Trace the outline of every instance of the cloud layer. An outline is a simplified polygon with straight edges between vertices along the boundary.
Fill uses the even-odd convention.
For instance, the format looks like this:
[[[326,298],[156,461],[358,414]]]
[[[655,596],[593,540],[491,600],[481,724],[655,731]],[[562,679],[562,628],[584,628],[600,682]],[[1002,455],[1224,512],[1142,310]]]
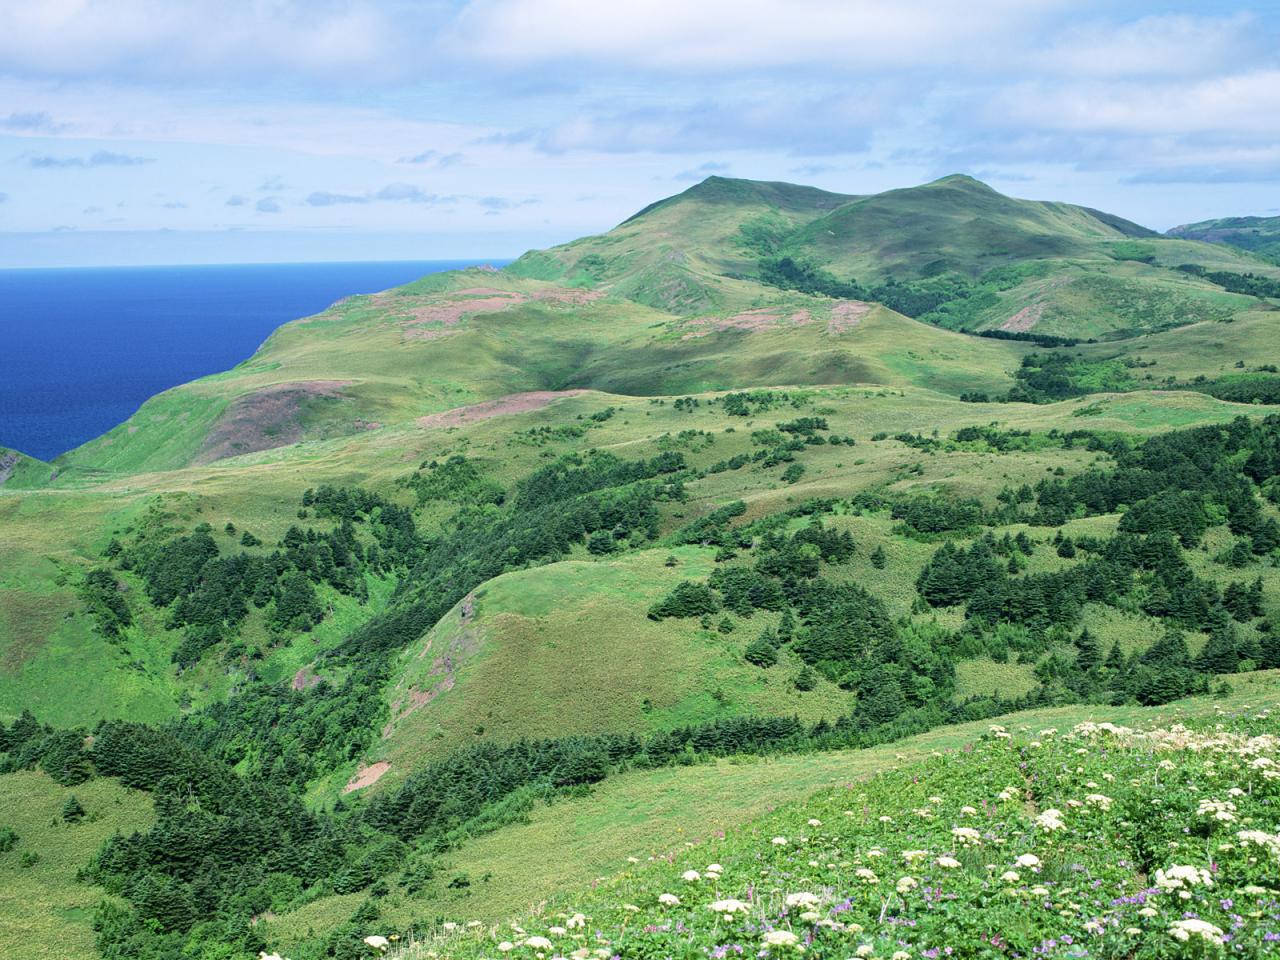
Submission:
[[[5,178],[7,222],[38,230],[106,211],[123,226],[152,229],[253,227],[264,222],[308,229],[490,230],[497,220],[513,235],[543,236],[552,222],[571,232],[605,227],[652,199],[655,183],[684,184],[711,174],[800,179],[852,193],[897,186],[960,170],[981,174],[1003,189],[1106,206],[1154,225],[1266,207],[1257,191],[1280,182],[1280,12],[1273,3],[1157,4],[1150,0],[988,0],[974,5],[941,0],[653,0],[623,5],[580,0],[278,0],[238,4],[209,0],[46,0],[0,4],[0,172]]]

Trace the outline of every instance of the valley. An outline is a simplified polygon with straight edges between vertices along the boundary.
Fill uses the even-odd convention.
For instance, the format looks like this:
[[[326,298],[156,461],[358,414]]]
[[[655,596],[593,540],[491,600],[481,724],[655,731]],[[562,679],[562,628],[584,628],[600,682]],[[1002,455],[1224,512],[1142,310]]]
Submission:
[[[1116,807],[1131,812],[1160,793],[1152,742],[1130,729],[1114,762],[1082,722],[1164,731],[1181,722],[1208,738],[1219,722],[1274,759],[1280,595],[1280,265],[1215,225],[1161,234],[1087,207],[1010,198],[967,176],[866,196],[715,176],[641,211],[607,233],[527,254],[502,270],[452,270],[285,324],[242,364],[154,396],[123,424],[50,463],[0,450],[0,826],[17,837],[0,855],[0,943],[33,943],[29,957],[372,957],[366,936],[395,936],[394,956],[492,956],[494,950],[594,949],[569,920],[582,910],[620,956],[691,956],[786,928],[816,956],[891,955],[890,906],[921,929],[910,950],[944,947],[931,903],[908,902],[917,885],[943,882],[921,868],[878,900],[848,879],[879,846],[898,859],[916,843],[965,865],[956,916],[973,945],[1005,918],[1004,861],[879,820],[981,805],[984,828],[1021,854],[1041,810],[1085,795],[1083,776],[1134,782]],[[1108,820],[1107,848],[1088,830],[1039,855],[1055,902],[1080,898],[1069,873],[1079,861],[1118,897],[1135,896],[1169,860]],[[1021,817],[994,810],[982,764],[1012,775],[1043,728],[1057,727]],[[1263,957],[1277,883],[1272,850],[1257,869],[1233,855],[1230,890],[1265,889],[1241,942]],[[1064,910],[1004,934],[1025,951],[1056,935],[1096,939],[1099,956],[1134,954]],[[1178,753],[1188,825],[1197,788],[1226,790],[1225,773]],[[1274,835],[1275,779],[1249,783],[1247,826]],[[749,931],[704,904],[759,888]],[[678,879],[715,861],[727,866],[722,890]],[[830,914],[805,920],[784,898],[802,887]],[[814,818],[812,861],[766,839],[801,836]],[[1125,935],[1163,944],[1174,914]],[[1061,773],[1077,741],[1090,753],[1087,776]],[[1140,870],[1104,870],[1105,860],[1142,855]],[[1205,857],[1221,831],[1190,826]],[[659,893],[679,894],[679,910],[661,914]],[[72,794],[89,814],[63,816]]]

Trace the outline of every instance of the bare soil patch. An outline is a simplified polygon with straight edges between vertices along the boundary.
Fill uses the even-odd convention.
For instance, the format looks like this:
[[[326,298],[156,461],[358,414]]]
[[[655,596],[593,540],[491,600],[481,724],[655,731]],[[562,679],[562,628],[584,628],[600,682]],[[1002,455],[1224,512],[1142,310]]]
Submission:
[[[846,300],[838,302],[832,306],[826,332],[831,335],[836,335],[855,328],[870,311],[873,304],[861,301]]]
[[[471,287],[456,291],[446,296],[384,298],[384,302],[391,306],[405,329],[405,339],[435,341],[454,333],[463,320],[474,315],[500,312],[525,303],[538,302],[570,306],[581,306],[599,299],[604,295],[597,291],[562,288],[542,290],[530,294],[487,287]]]
[[[193,463],[203,464],[238,455],[285,446],[301,440],[302,426],[299,417],[303,404],[314,397],[342,397],[342,389],[354,381],[317,380],[292,382],[273,385],[234,400],[223,413],[207,436]]]
[[[1041,317],[1044,309],[1044,303],[1034,303],[1025,307],[1001,323],[999,330],[1010,332],[1025,332],[1033,328]]]
[[[563,391],[535,391],[511,394],[500,398],[421,417],[415,422],[422,428],[457,426],[502,415],[525,412],[543,407],[559,399],[584,394],[585,390],[574,389]]]
[[[691,318],[683,322],[683,326],[687,331],[681,339],[692,339],[727,330],[759,331],[802,325],[812,322],[811,314],[806,310],[798,310],[787,315],[784,310],[771,307],[764,307],[742,312],[728,317],[703,316]]]
[[[376,783],[390,768],[390,763],[386,761],[380,761],[365,767],[361,767],[343,789],[344,794],[368,787]]]
[[[315,686],[321,682],[322,678],[313,672],[311,666],[301,668],[294,676],[291,683],[292,690],[301,691],[309,689]]]

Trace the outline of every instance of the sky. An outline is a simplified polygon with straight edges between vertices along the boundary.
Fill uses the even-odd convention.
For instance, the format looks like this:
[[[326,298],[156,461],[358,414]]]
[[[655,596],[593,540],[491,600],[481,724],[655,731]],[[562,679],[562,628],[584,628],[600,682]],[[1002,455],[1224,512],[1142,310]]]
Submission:
[[[848,193],[868,193],[966,172],[1011,195],[1076,202],[1114,212],[1158,229],[1215,216],[1280,213],[1280,2],[1209,3],[1066,0],[612,0],[0,0],[0,267],[366,259],[500,258],[609,228],[649,202],[715,175],[800,182]]]

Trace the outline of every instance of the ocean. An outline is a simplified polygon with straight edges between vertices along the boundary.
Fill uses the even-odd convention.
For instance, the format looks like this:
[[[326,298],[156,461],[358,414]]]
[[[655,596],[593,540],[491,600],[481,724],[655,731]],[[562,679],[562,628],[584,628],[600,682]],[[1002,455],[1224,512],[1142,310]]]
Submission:
[[[343,296],[381,291],[431,273],[474,265],[480,261],[373,262],[0,270],[0,444],[46,461],[89,440],[128,418],[147,398],[172,386],[229,368],[250,356],[278,325],[318,312]]]

